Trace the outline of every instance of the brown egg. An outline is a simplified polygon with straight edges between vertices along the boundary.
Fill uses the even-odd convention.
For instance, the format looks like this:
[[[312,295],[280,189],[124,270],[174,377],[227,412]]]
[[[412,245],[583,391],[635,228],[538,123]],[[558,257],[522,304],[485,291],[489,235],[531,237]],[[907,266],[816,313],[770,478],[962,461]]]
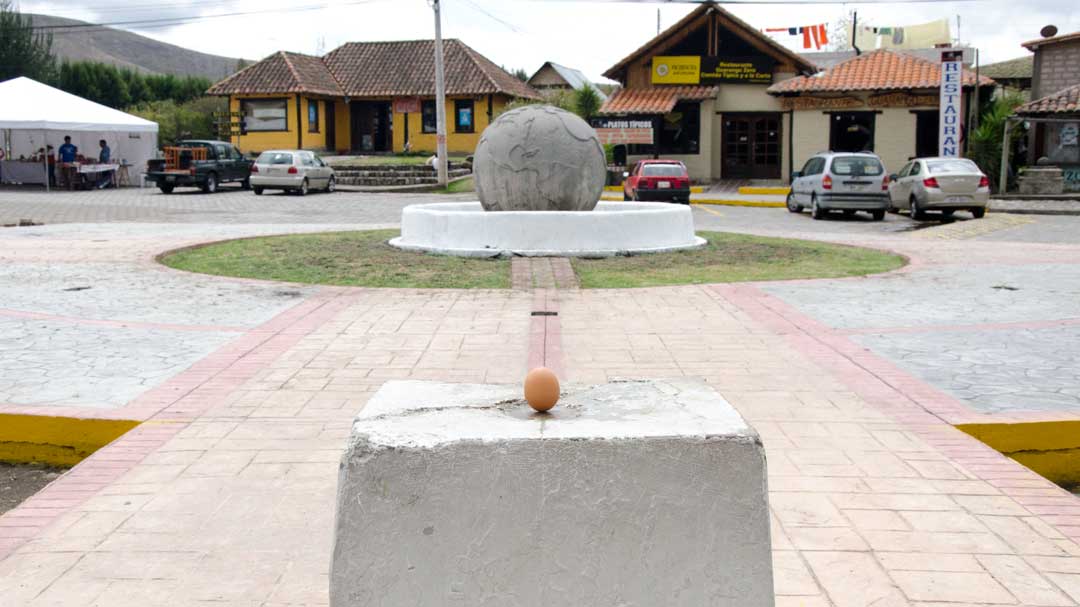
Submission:
[[[560,386],[557,377],[549,368],[539,367],[532,370],[527,374],[524,384],[524,396],[530,406],[538,412],[545,412],[553,408],[560,398]]]

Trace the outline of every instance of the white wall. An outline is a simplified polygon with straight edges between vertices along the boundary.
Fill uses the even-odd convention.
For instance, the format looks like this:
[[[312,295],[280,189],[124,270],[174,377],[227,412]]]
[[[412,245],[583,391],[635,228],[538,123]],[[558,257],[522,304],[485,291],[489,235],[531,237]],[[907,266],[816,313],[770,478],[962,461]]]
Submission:
[[[895,172],[901,168],[916,151],[916,114],[910,110],[927,108],[904,108],[881,108],[875,119],[875,152],[880,156],[888,171]],[[830,115],[819,109],[812,110],[799,110],[794,112],[794,170],[799,170],[812,155],[829,149]],[[871,108],[857,108],[850,111],[866,111]]]

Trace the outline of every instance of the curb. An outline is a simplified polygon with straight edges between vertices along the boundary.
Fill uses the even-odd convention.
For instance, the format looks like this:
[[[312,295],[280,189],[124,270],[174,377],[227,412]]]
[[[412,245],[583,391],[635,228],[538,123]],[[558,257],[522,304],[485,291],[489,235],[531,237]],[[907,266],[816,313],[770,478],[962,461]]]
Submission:
[[[0,462],[27,463],[35,462],[64,467],[74,466],[93,453],[141,424],[135,420],[75,418],[62,416],[11,414],[0,414]]]
[[[1075,210],[1057,209],[1017,209],[997,208],[991,205],[988,211],[992,213],[1028,215],[1061,216],[1080,216],[1080,209]]]
[[[620,186],[604,186],[604,191],[607,192],[622,193],[624,189]],[[705,186],[691,186],[690,190],[692,194],[699,194],[705,192]]]
[[[742,195],[776,195],[785,196],[790,193],[790,187],[770,187],[748,186],[738,187],[738,193]]]
[[[755,200],[721,199],[707,198],[690,198],[690,204],[699,204],[750,207],[765,208],[785,208],[786,202]],[[602,197],[601,200],[606,201],[622,201],[622,197]]]

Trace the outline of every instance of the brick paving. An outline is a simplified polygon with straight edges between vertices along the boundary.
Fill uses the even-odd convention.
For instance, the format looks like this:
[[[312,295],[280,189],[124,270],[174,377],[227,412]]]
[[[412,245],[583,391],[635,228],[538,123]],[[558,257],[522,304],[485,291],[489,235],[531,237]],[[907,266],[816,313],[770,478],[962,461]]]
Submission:
[[[917,239],[894,217],[876,232],[858,222],[812,222],[813,232],[785,213],[777,223],[734,225],[743,231],[796,235],[888,247],[912,256],[914,263],[902,272],[864,279],[621,290],[584,290],[567,287],[560,261],[515,263],[515,290],[484,291],[311,288],[282,301],[267,296],[282,285],[171,273],[150,266],[151,255],[173,246],[274,230],[264,226],[50,226],[0,233],[0,262],[26,264],[117,264],[137,280],[150,271],[164,282],[117,293],[135,299],[128,311],[108,298],[63,306],[72,293],[29,283],[28,293],[0,296],[5,321],[57,323],[99,331],[172,327],[192,336],[230,332],[224,343],[208,346],[200,359],[123,403],[107,408],[69,401],[52,404],[48,413],[141,419],[146,423],[94,455],[0,520],[0,596],[4,605],[325,605],[337,463],[352,418],[385,379],[401,377],[466,382],[518,382],[529,367],[544,363],[572,382],[599,382],[625,377],[699,376],[712,384],[760,431],[768,454],[777,602],[781,606],[863,606],[1080,605],[1080,501],[950,426],[959,421],[1024,418],[1030,411],[984,412],[860,340],[869,335],[921,335],[948,326],[964,334],[1073,325],[1067,313],[1080,247],[963,238]],[[883,306],[898,296],[946,309],[965,291],[1007,298],[995,305],[971,304],[978,318],[960,314],[911,323]],[[172,304],[184,290],[170,281],[192,280],[188,306]],[[736,224],[748,215],[726,209],[714,221]],[[4,411],[42,411],[31,404],[10,402]],[[57,287],[79,276],[69,268],[58,272]],[[200,303],[220,297],[230,303],[204,311]],[[229,311],[252,303],[252,315],[235,317]],[[967,273],[981,279],[949,287]],[[833,291],[833,307],[816,290]],[[855,306],[873,312],[834,314]],[[1001,281],[1021,290],[989,289]],[[138,310],[159,298],[160,310]],[[319,229],[292,225],[276,231]]]

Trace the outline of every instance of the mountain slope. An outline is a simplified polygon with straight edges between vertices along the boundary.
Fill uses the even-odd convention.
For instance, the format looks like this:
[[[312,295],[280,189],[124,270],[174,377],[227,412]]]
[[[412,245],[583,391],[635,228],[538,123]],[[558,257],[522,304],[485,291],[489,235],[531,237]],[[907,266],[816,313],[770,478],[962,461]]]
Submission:
[[[53,31],[53,53],[60,59],[97,61],[150,73],[204,76],[216,81],[236,71],[238,59],[202,53],[156,40],[131,32],[110,28],[83,29]],[[53,26],[85,23],[77,20],[45,15],[29,14],[35,26]]]

